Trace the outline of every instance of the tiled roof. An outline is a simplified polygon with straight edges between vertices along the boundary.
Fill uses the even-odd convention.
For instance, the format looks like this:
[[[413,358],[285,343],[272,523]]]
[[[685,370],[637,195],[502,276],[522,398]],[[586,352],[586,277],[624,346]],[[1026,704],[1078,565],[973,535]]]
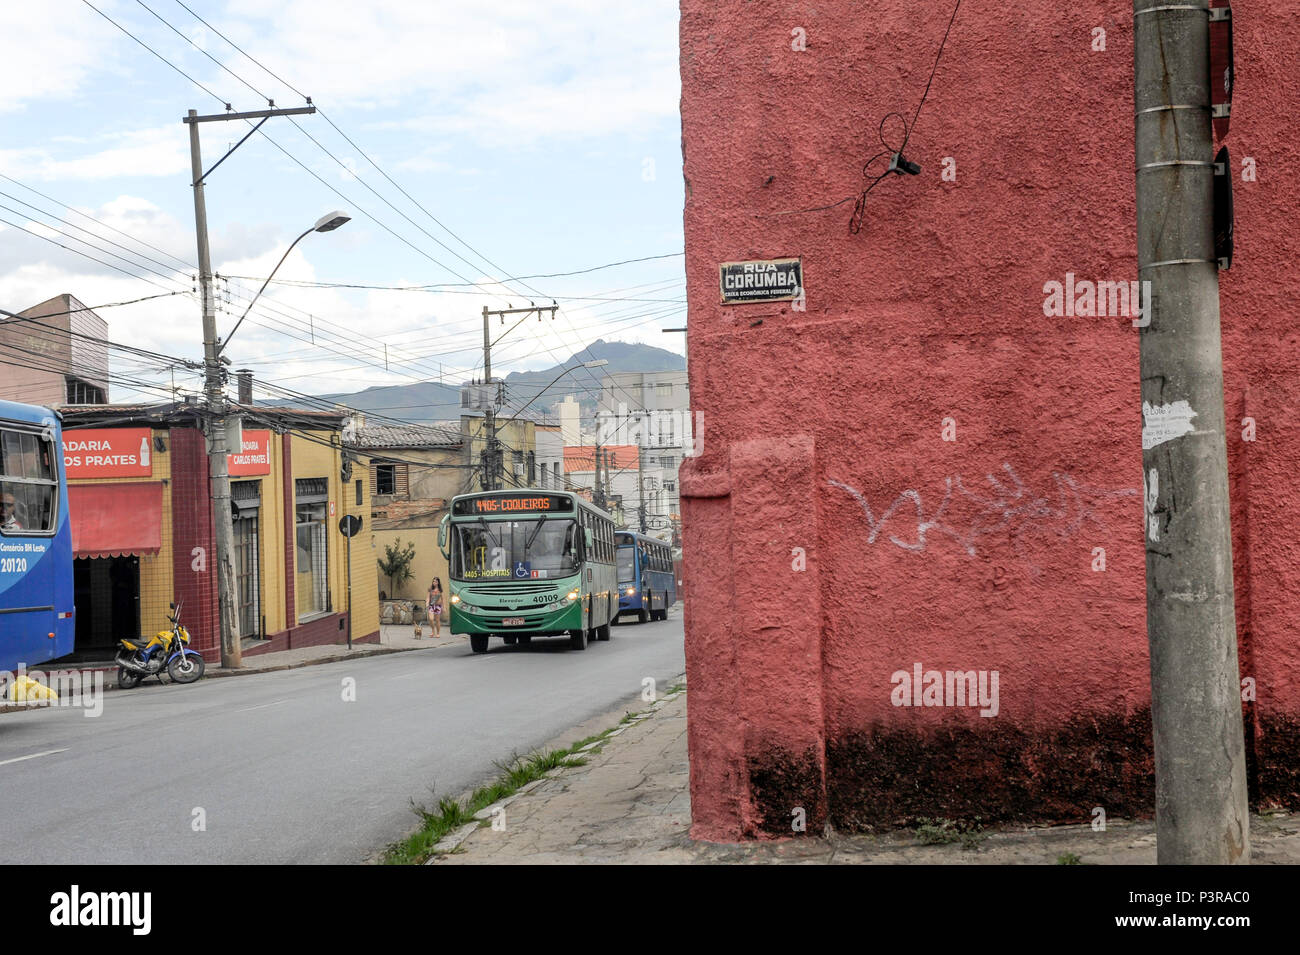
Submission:
[[[366,425],[357,430],[354,438],[348,444],[359,449],[450,447],[460,447],[462,439],[459,432],[452,429],[411,425],[393,426]]]
[[[591,471],[595,471],[595,446],[566,446],[563,450],[565,473]],[[612,465],[615,470],[636,469],[638,459],[638,447],[634,445],[604,445],[601,450],[612,454]]]

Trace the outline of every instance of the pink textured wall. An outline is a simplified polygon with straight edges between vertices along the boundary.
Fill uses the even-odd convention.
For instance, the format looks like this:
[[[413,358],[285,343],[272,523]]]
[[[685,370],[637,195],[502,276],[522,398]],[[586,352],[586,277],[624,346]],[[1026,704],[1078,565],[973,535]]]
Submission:
[[[921,816],[1087,820],[1096,805],[1113,815],[1149,814],[1152,804],[1137,337],[1129,317],[1044,317],[1044,282],[1136,280],[1131,9],[1093,2],[964,3],[906,153],[923,172],[882,181],[869,196],[863,232],[849,234],[852,200],[828,210],[784,215],[857,195],[885,113],[913,115],[952,11],[950,4],[819,2],[682,1],[681,66],[691,397],[702,418],[704,452],[682,468],[685,562],[693,598],[686,608],[694,833],[707,839],[790,833],[793,809],[804,808],[809,826],[881,827]],[[1237,173],[1237,261],[1221,278],[1228,422],[1253,414],[1260,438],[1250,445],[1229,427],[1242,674],[1257,680],[1259,701],[1246,711],[1255,801],[1300,804],[1300,641],[1295,627],[1300,549],[1293,512],[1300,360],[1291,304],[1296,290],[1296,145],[1278,103],[1297,101],[1300,33],[1283,0],[1270,0],[1236,12],[1238,88],[1229,144]],[[891,674],[924,670],[998,671],[998,715],[983,718],[976,707],[895,707]],[[802,256],[807,311],[786,304],[719,305],[719,262]],[[1241,156],[1257,159],[1258,182],[1240,181]],[[1093,28],[1106,29],[1106,51],[1093,51]],[[956,161],[956,181],[943,181],[944,156]],[[791,49],[794,29],[805,31],[807,50]],[[958,440],[941,440],[950,417]]]

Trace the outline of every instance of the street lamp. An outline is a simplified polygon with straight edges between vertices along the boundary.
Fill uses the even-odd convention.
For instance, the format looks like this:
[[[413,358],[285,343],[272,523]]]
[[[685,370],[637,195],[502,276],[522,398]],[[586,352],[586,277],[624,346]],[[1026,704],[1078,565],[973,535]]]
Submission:
[[[350,220],[351,216],[337,210],[326,214],[319,219],[292,242],[275,267],[254,296],[241,316],[225,339],[217,346],[217,354],[220,355],[269,283],[295,246],[308,235],[314,232],[327,233],[337,229]]]

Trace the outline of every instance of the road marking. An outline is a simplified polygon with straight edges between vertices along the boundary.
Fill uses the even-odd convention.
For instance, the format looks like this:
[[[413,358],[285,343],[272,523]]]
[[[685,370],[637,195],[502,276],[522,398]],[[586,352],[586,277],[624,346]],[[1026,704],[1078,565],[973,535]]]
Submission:
[[[283,699],[272,702],[257,705],[236,710],[235,712],[244,712],[268,707],[278,705],[282,703],[288,702],[288,699]]]
[[[0,761],[0,766],[50,755],[52,755],[68,751],[67,748],[53,750],[40,752],[23,756]]]

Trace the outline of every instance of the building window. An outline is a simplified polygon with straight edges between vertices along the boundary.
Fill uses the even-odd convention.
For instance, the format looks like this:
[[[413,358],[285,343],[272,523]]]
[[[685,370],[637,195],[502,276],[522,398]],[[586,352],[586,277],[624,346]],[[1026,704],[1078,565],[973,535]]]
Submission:
[[[296,589],[297,610],[300,617],[327,612],[330,608],[328,585],[328,541],[326,522],[328,503],[327,478],[296,480]]]
[[[671,382],[663,382],[655,384],[656,396],[660,398],[671,398],[673,391],[673,386]]]
[[[677,461],[675,456],[666,456],[658,458],[660,467],[668,469],[674,469],[677,465]]]
[[[676,491],[676,482],[665,480],[663,486],[663,487],[666,492],[673,493]]]
[[[355,504],[360,507],[363,503],[363,482],[360,478],[355,481]]]
[[[66,399],[68,404],[105,404],[106,397],[103,389],[73,377],[66,377]]]
[[[375,469],[375,491],[377,495],[394,495],[396,483],[395,465],[377,465]]]

